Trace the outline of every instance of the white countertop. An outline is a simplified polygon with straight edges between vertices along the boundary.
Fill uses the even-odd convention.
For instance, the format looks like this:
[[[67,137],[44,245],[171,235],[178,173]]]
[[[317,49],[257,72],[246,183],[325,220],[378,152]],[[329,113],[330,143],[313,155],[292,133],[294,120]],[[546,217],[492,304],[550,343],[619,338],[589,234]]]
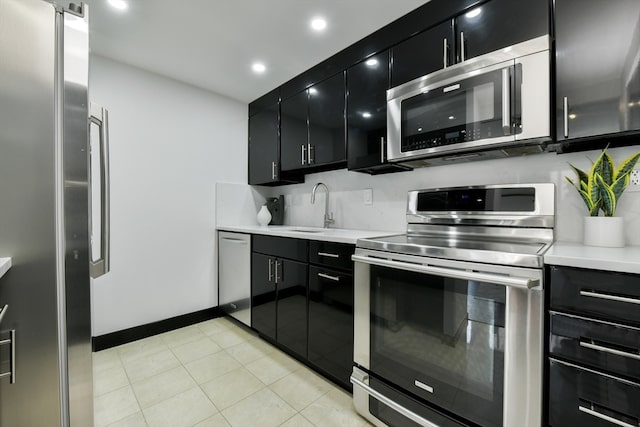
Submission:
[[[556,242],[552,246],[544,256],[544,260],[545,264],[602,270],[619,272],[640,274],[640,246],[629,246],[622,248],[610,248],[586,246],[578,243]]]
[[[343,243],[355,244],[357,239],[399,234],[403,232],[384,231],[376,230],[362,230],[340,229],[298,226],[270,226],[264,227],[256,225],[241,225],[237,226],[217,226],[218,231],[226,231],[265,235],[283,237],[287,237],[314,240]]]
[[[11,258],[0,258],[0,278],[10,269],[11,265]]]

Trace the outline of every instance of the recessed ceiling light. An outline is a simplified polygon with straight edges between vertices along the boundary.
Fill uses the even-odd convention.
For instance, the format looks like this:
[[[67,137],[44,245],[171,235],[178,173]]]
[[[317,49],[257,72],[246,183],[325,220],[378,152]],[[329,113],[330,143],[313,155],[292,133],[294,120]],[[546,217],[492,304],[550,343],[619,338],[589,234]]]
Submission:
[[[312,87],[313,88],[309,88],[309,94],[312,95],[316,95],[318,93],[317,89]]]
[[[119,10],[123,10],[127,9],[128,5],[127,5],[126,1],[122,0],[108,0],[108,3],[113,7]]]
[[[373,58],[366,61],[365,64],[370,67],[374,67],[374,66],[378,65],[378,60],[374,58]]]
[[[325,29],[327,25],[326,19],[319,17],[315,18],[311,21],[311,26],[313,30],[317,31],[321,31]]]
[[[371,118],[372,114],[368,112],[363,112],[362,115],[363,118]]]
[[[452,115],[452,116],[447,117],[450,119],[448,120],[454,120],[455,118],[456,117]]]
[[[474,9],[465,14],[466,17],[469,18],[474,18],[480,15],[481,13],[481,8],[477,8],[475,9]]]
[[[257,62],[256,62],[252,64],[252,68],[255,73],[261,74],[265,72],[266,71],[266,67],[263,63]]]

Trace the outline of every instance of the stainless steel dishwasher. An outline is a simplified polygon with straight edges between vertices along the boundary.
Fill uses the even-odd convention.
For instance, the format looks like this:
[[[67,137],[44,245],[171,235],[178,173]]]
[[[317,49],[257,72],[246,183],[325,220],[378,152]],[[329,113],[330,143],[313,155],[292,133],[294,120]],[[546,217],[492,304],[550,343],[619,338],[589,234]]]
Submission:
[[[251,327],[251,284],[250,280],[251,256],[251,234],[245,234],[219,231],[218,236],[218,268],[219,290],[219,305],[222,312]]]

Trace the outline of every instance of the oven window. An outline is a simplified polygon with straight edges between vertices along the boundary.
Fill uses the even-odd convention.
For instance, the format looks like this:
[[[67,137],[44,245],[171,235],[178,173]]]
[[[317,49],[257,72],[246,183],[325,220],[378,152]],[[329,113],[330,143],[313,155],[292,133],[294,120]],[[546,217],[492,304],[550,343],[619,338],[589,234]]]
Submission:
[[[375,266],[371,266],[371,371],[414,395],[479,424],[487,426],[502,426],[506,287],[487,283],[447,278]]]
[[[401,101],[401,151],[405,152],[483,139],[499,137],[512,134],[511,130],[503,130],[503,74],[502,69],[464,79],[458,83],[434,89]],[[509,67],[509,86],[512,93],[514,86],[513,77],[514,67]],[[509,123],[513,120],[514,107],[513,102],[509,107],[510,114]]]

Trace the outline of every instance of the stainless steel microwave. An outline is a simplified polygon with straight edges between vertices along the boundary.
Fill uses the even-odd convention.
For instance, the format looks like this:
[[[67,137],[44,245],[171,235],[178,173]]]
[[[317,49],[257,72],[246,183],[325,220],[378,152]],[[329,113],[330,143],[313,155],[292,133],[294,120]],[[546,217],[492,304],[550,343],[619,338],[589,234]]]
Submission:
[[[551,140],[550,119],[550,41],[548,36],[543,36],[474,58],[416,79],[387,91],[387,157],[389,161],[405,163],[414,166],[519,155],[543,151],[545,144]]]

